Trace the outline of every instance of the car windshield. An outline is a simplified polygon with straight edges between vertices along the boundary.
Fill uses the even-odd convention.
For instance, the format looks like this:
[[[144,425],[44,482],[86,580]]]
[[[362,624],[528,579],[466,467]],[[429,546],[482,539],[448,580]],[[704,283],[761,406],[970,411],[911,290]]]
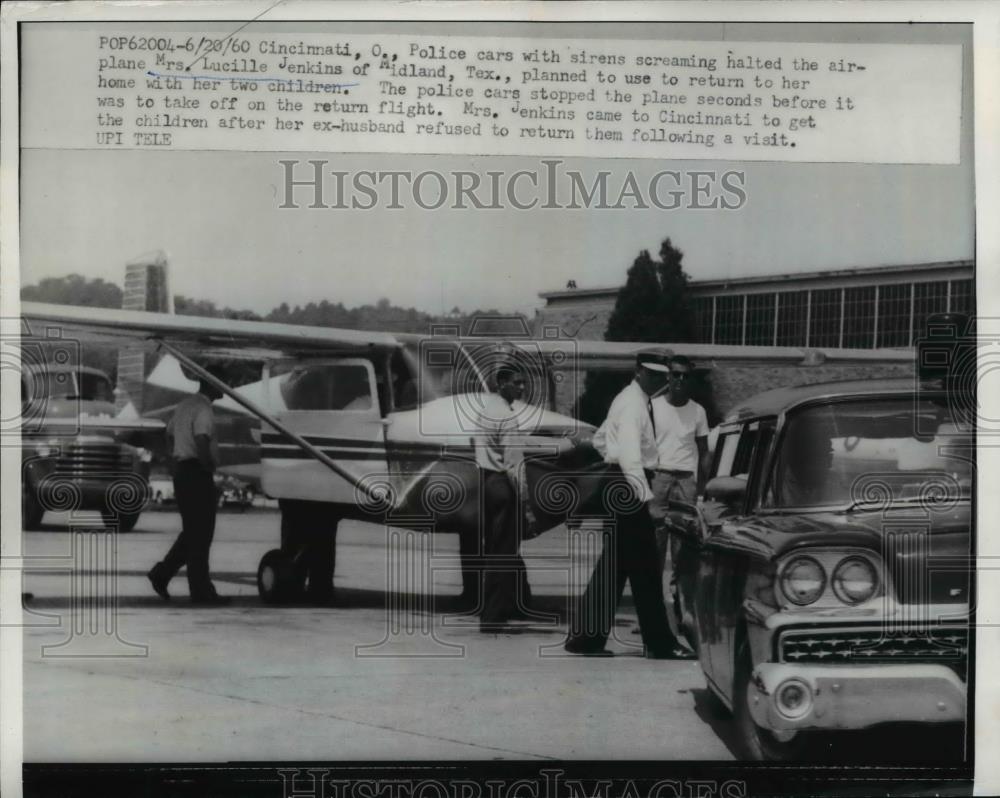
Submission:
[[[85,401],[95,401],[114,402],[114,392],[110,381],[105,375],[86,372],[82,372],[78,375],[79,389],[79,398]]]
[[[72,368],[47,370],[22,380],[26,401],[37,401],[43,399],[76,399],[86,401],[97,401],[114,402],[114,396],[112,384],[106,375]]]
[[[839,402],[790,414],[786,422],[765,497],[766,504],[776,507],[881,505],[890,501],[943,501],[969,497],[973,486],[974,433],[957,422],[947,404],[911,397],[894,399]]]

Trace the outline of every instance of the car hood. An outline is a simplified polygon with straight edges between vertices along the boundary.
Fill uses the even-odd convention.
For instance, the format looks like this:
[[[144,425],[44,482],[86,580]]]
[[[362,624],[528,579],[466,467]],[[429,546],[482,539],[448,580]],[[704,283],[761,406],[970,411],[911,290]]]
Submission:
[[[817,547],[847,547],[868,549],[881,556],[885,562],[896,589],[897,597],[904,604],[931,602],[968,602],[972,567],[971,508],[967,501],[934,509],[911,505],[864,512],[808,512],[759,516],[752,519],[735,519],[725,525],[718,538],[719,545],[744,549],[755,556],[772,560],[796,551],[805,551]]]

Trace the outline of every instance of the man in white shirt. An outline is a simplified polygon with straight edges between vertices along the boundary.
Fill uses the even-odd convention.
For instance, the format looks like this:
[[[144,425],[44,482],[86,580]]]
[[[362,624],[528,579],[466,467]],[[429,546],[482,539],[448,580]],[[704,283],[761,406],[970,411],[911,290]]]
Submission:
[[[655,500],[651,504],[651,512],[657,527],[657,541],[662,561],[665,557],[668,537],[662,526],[670,499],[695,504],[698,495],[703,493],[705,481],[711,466],[711,457],[708,447],[709,430],[705,410],[701,405],[690,399],[694,369],[693,361],[682,355],[675,355],[669,361],[669,390],[652,401],[657,448],[657,463],[651,485]]]
[[[674,641],[667,622],[653,524],[648,505],[653,497],[647,478],[658,463],[651,397],[664,387],[671,353],[667,350],[646,350],[638,354],[634,380],[615,397],[605,421],[594,435],[593,444],[609,466],[609,477],[623,481],[632,496],[623,499],[620,490],[607,490],[605,495],[618,494],[612,506],[608,507],[613,519],[600,557],[585,591],[571,616],[570,632],[565,648],[570,653],[592,656],[611,656],[605,647],[626,580],[630,583],[647,657],[666,658],[672,655]]]
[[[496,371],[496,392],[489,395],[477,416],[476,459],[483,475],[482,490],[482,504],[483,600],[480,609],[480,627],[483,632],[497,631],[499,627],[511,621],[525,618],[530,596],[525,564],[519,552],[517,479],[516,470],[519,461],[513,436],[518,432],[518,411],[514,405],[523,397],[526,386],[525,374],[515,361],[500,364]]]
[[[182,521],[182,531],[163,560],[155,565],[147,575],[155,591],[166,600],[170,597],[167,588],[173,576],[185,565],[192,603],[200,604],[227,604],[230,599],[217,595],[209,573],[209,553],[215,529],[217,498],[213,475],[219,461],[212,405],[213,401],[222,396],[222,392],[207,380],[201,379],[198,393],[181,400],[167,426],[168,451],[172,458],[175,495]]]

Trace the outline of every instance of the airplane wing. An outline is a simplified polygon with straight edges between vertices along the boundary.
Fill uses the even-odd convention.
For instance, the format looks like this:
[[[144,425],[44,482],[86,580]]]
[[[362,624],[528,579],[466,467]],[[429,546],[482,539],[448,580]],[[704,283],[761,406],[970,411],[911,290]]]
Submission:
[[[914,363],[913,349],[855,349],[824,347],[789,347],[733,345],[690,343],[666,343],[655,345],[665,347],[677,354],[684,354],[700,365],[720,364],[735,360],[744,365],[758,363],[762,365],[779,364],[811,366],[832,363],[840,365],[854,365],[866,363]],[[638,351],[651,346],[649,342],[617,342],[564,339],[543,339],[510,343],[515,346],[546,354],[554,368],[581,368],[590,369],[631,367]]]
[[[21,302],[21,314],[32,335],[43,337],[47,328],[56,327],[64,337],[77,336],[86,341],[118,343],[141,340],[162,341],[184,350],[193,348],[202,357],[233,358],[263,360],[281,356],[294,357],[327,354],[352,354],[377,348],[394,348],[400,346],[397,338],[390,333],[361,331],[209,317],[198,317],[169,314],[28,302]]]

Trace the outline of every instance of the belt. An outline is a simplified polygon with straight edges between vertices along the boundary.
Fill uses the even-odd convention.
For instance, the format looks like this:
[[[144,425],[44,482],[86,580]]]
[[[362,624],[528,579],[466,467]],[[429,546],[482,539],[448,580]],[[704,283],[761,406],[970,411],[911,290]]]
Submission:
[[[676,478],[688,478],[694,476],[694,471],[665,469],[656,469],[657,473],[663,473]]]

